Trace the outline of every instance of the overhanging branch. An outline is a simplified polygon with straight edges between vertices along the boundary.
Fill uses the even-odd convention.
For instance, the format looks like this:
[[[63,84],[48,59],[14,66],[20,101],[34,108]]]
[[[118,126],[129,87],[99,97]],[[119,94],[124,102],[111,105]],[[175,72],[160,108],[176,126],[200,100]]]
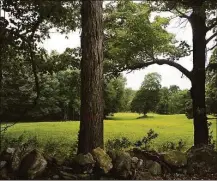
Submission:
[[[188,78],[190,79],[188,80],[192,80],[191,73],[190,71],[189,71],[181,65],[175,62],[168,59],[155,59],[152,61],[140,63],[134,65],[128,66],[123,69],[122,70],[122,71],[127,70],[135,70],[144,68],[154,64],[163,65],[165,64],[176,68],[177,69],[182,73]]]
[[[209,37],[206,41],[206,44],[208,44],[211,40],[217,36],[217,32],[214,33],[214,34]]]

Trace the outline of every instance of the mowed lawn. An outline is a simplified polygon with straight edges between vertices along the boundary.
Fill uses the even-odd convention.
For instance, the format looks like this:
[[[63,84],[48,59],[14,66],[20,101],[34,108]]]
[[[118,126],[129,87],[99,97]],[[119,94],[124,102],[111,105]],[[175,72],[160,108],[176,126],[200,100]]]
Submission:
[[[146,135],[149,130],[152,129],[159,134],[158,138],[153,142],[153,146],[157,147],[168,141],[177,142],[181,139],[187,143],[187,147],[190,147],[193,143],[193,121],[186,118],[185,115],[168,115],[148,114],[148,118],[139,118],[141,115],[133,113],[117,113],[113,116],[108,118],[104,123],[104,128],[105,142],[110,139],[125,137],[132,141],[136,141],[141,139],[142,137]],[[43,146],[48,140],[58,142],[64,144],[68,144],[73,143],[77,139],[77,135],[79,127],[79,121],[70,121],[64,122],[47,122],[25,123],[19,123],[7,130],[7,134],[13,137],[17,137],[23,133],[30,136],[36,136],[38,140]],[[212,120],[212,127],[215,140],[216,138],[216,120]]]

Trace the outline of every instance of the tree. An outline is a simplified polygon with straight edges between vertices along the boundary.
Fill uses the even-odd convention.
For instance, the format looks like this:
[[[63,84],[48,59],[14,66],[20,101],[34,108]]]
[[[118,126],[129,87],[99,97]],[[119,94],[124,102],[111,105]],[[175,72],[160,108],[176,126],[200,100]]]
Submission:
[[[103,41],[103,37],[102,18],[103,14],[102,9],[102,5],[103,1],[82,0],[81,15],[82,19],[81,23],[82,27],[81,44],[82,55],[81,64],[81,112],[79,138],[78,149],[78,153],[86,153],[91,152],[93,148],[99,147],[103,147],[103,51],[102,47]]]
[[[207,111],[210,115],[211,114],[217,115],[217,82],[217,73],[216,69],[211,69],[209,68],[207,72],[206,87],[206,97]],[[212,64],[217,63],[217,48],[215,48],[212,54],[209,62]]]
[[[74,1],[65,3],[58,1],[31,1],[1,1],[1,9],[6,16],[0,17],[1,31],[0,43],[6,45],[3,55],[1,51],[1,61],[4,55],[4,61],[1,65],[0,70],[1,74],[0,85],[5,83],[13,88],[13,83],[16,83],[17,89],[15,93],[13,90],[9,96],[5,96],[6,94],[2,92],[5,91],[1,85],[1,96],[2,101],[2,96],[4,96],[4,102],[12,103],[14,101],[9,97],[12,96],[16,103],[22,98],[22,104],[18,113],[14,110],[19,109],[15,104],[13,111],[17,113],[13,120],[13,124],[7,125],[0,131],[4,131],[15,124],[36,107],[40,96],[40,87],[38,73],[38,67],[37,63],[42,61],[44,57],[44,50],[39,45],[45,38],[49,38],[49,29],[58,27],[61,32],[68,32],[75,29],[78,25],[78,9],[79,3]],[[13,80],[17,78],[16,82],[9,82],[3,73],[13,76]],[[28,77],[29,85],[24,84],[25,80],[23,80],[24,77]],[[12,117],[5,116],[2,121],[6,122]],[[21,95],[25,90],[29,96],[23,97]],[[20,72],[18,71],[12,72],[17,69],[21,67]],[[2,23],[7,25],[2,28]],[[24,86],[21,87],[20,81]],[[12,62],[14,58],[16,61]],[[32,75],[28,74],[30,71]],[[20,75],[24,74],[23,77]]]
[[[161,76],[157,73],[151,73],[146,75],[140,89],[137,92],[131,104],[131,108],[132,112],[142,113],[145,115],[150,111],[156,111],[156,107],[159,101],[160,97],[159,98],[160,94],[161,83],[160,85],[161,80]]]
[[[162,89],[161,87],[160,94],[160,99],[157,105],[156,112],[160,114],[167,114],[171,113],[169,111],[169,103],[170,93],[168,88],[167,87],[163,87]]]
[[[125,106],[124,101],[125,87],[126,79],[122,76],[118,76],[120,77],[110,79],[104,82],[104,104],[105,102],[104,109],[104,115],[107,116],[110,114],[112,114],[123,110]]]
[[[125,88],[124,92],[123,105],[121,110],[119,111],[124,112],[130,112],[131,110],[131,103],[135,95],[136,91],[130,88]]]
[[[178,13],[182,18],[187,18],[192,27],[193,39],[193,70],[189,71],[185,68],[175,61],[182,57],[186,56],[190,54],[190,46],[184,42],[180,42],[178,46],[172,35],[167,32],[164,28],[168,23],[169,20],[164,18],[156,17],[152,23],[149,19],[150,9],[145,2],[135,4],[135,3],[127,1],[126,2],[120,1],[115,6],[110,5],[108,9],[114,12],[112,15],[108,15],[107,36],[108,40],[106,48],[107,50],[106,56],[111,60],[115,61],[117,71],[128,70],[134,70],[144,68],[150,65],[156,64],[161,65],[165,64],[176,68],[191,81],[192,85],[191,92],[191,96],[193,103],[194,131],[194,145],[208,144],[208,131],[205,101],[205,73],[206,51],[206,45],[215,38],[217,34],[216,29],[217,23],[217,19],[212,16],[217,6],[217,2],[201,0],[197,1],[184,1],[160,1],[153,3],[149,3],[150,6],[159,10],[170,11]],[[206,39],[207,32],[211,32],[213,29],[213,34]],[[215,43],[211,50],[217,45]],[[185,14],[186,10],[190,15]],[[183,9],[185,12],[181,12]]]

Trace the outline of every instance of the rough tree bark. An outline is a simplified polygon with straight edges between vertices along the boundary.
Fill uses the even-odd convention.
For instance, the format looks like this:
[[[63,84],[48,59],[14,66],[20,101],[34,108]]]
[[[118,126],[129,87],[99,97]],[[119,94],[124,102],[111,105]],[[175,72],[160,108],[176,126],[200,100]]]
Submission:
[[[192,84],[191,92],[193,104],[194,129],[194,145],[204,144],[208,144],[208,129],[206,113],[205,94],[205,75],[206,49],[206,17],[204,8],[202,8],[202,2],[201,4],[195,5],[193,8],[193,12],[189,18],[192,27],[193,41],[193,60],[192,81],[191,80]]]
[[[103,83],[103,48],[102,50],[103,42],[103,33],[102,20],[103,16],[102,9],[102,5],[103,1],[83,0],[81,9],[82,23],[81,47],[82,51],[81,70],[81,92],[80,129],[79,134],[78,153],[86,153],[91,152],[93,148],[99,147],[103,147],[103,93],[102,89]]]

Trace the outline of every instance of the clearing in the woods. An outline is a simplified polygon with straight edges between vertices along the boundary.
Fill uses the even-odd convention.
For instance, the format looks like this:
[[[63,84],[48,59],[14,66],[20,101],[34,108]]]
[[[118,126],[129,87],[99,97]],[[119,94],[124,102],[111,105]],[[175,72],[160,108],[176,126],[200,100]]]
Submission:
[[[193,125],[192,120],[187,119],[184,115],[162,115],[149,113],[147,118],[145,118],[138,114],[134,113],[117,113],[110,117],[104,122],[105,136],[105,142],[109,139],[113,139],[117,138],[126,137],[131,141],[136,141],[142,139],[147,133],[151,128],[160,135],[153,142],[153,146],[157,147],[164,143],[169,141],[177,143],[181,139],[185,142],[187,147],[190,147],[193,143]],[[36,136],[39,143],[43,145],[48,141],[54,141],[54,142],[68,145],[77,139],[77,135],[79,127],[79,121],[63,121],[61,122],[46,122],[24,123],[19,123],[12,127],[7,131],[7,135],[10,135],[10,137],[17,137],[23,133],[29,137]],[[212,128],[215,139],[216,137],[216,120],[211,120],[212,124]]]

